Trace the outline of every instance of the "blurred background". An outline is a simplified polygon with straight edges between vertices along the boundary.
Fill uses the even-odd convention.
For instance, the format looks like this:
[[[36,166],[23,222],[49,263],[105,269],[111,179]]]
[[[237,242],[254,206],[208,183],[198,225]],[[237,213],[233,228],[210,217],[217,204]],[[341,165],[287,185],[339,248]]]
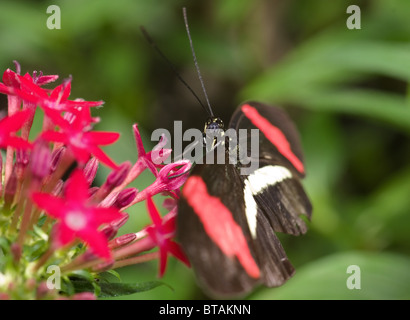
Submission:
[[[300,237],[281,237],[285,249],[296,270],[295,276],[282,287],[273,289],[259,288],[247,298],[254,299],[410,299],[410,100],[409,96],[410,64],[410,0],[331,1],[309,0],[218,0],[196,1],[170,0],[105,0],[35,1],[1,0],[0,5],[0,70],[15,69],[12,60],[20,61],[23,73],[40,70],[47,74],[58,74],[61,80],[72,75],[72,99],[79,97],[89,100],[105,100],[105,106],[92,112],[103,119],[96,129],[118,131],[123,135],[117,144],[105,150],[118,162],[138,159],[130,125],[138,121],[148,149],[151,145],[150,134],[156,128],[165,128],[172,132],[174,120],[183,120],[184,128],[203,128],[206,115],[194,98],[143,38],[139,28],[143,24],[158,45],[193,89],[202,97],[182,17],[182,7],[186,6],[196,53],[214,113],[228,123],[231,114],[240,102],[251,99],[282,106],[287,109],[300,131],[306,158],[307,175],[304,184],[315,209],[308,233]],[[163,281],[168,285],[124,298],[130,299],[201,299],[206,297],[196,285],[192,271],[171,258]],[[157,280],[158,264],[153,262],[118,270],[124,283]],[[138,204],[129,211],[132,218],[122,232],[137,232],[149,222],[145,204]],[[361,30],[348,30],[346,8],[353,3],[361,8]],[[61,10],[61,30],[49,30],[46,25],[48,5],[58,5]],[[346,285],[348,265],[358,265],[361,271],[361,290],[349,290]],[[139,189],[153,182],[151,175],[145,175],[135,183]],[[108,172],[101,166],[98,179],[103,182]],[[6,97],[0,96],[1,108],[6,107]],[[157,198],[158,207],[163,199]]]

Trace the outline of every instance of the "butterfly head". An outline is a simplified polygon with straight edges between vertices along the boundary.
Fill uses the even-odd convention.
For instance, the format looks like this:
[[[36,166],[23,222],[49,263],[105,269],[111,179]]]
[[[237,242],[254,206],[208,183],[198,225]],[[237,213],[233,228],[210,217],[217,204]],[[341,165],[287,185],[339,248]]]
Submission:
[[[214,148],[222,141],[222,137],[224,136],[224,124],[222,120],[220,118],[216,117],[209,117],[205,123],[203,135],[204,139],[204,143],[206,144],[207,149],[211,149],[210,150]]]
[[[211,133],[215,132],[219,130],[223,130],[224,128],[224,124],[222,120],[220,118],[216,117],[209,117],[206,122],[205,125],[204,130],[204,134],[207,134],[207,132]]]

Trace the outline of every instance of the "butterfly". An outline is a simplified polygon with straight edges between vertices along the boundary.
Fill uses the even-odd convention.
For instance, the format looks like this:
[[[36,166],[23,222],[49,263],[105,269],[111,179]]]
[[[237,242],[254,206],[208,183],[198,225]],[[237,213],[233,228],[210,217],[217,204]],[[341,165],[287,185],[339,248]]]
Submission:
[[[239,162],[232,164],[228,162],[231,151],[226,143],[221,144],[226,156],[226,162],[222,164],[196,164],[183,187],[178,207],[177,224],[177,237],[193,267],[199,282],[211,295],[222,296],[242,295],[248,293],[258,284],[274,287],[282,285],[294,274],[294,270],[276,234],[278,232],[294,235],[304,234],[307,230],[306,222],[300,216],[311,218],[312,206],[302,186],[301,181],[305,174],[301,144],[296,127],[283,109],[256,102],[247,102],[240,105],[232,116],[228,127],[238,131],[245,128],[250,133],[252,128],[259,130],[259,141],[258,168],[244,174],[240,171],[246,167]],[[213,117],[206,122],[205,129],[214,129],[215,125],[221,127],[222,122],[219,118]],[[252,134],[247,135],[247,146],[251,145]]]

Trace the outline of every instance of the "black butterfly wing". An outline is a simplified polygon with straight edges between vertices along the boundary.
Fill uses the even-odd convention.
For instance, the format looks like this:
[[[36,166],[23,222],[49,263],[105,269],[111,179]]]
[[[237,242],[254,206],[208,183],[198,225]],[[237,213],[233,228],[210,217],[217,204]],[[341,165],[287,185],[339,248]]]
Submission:
[[[233,218],[240,228],[246,240],[246,245],[259,269],[260,273],[257,277],[250,275],[239,256],[228,256],[213,239],[212,240],[198,214],[190,203],[188,198],[197,192],[205,192],[199,187],[190,187],[189,193],[183,192],[179,203],[177,225],[178,237],[191,263],[201,285],[208,290],[210,294],[218,296],[228,296],[246,294],[258,283],[264,283],[269,286],[277,286],[282,284],[293,274],[294,270],[288,260],[280,243],[266,218],[263,214],[258,214],[257,233],[264,241],[255,240],[251,237],[245,210],[243,179],[239,175],[238,168],[231,164],[223,165],[205,165],[196,165],[189,179],[201,179],[207,188],[206,192],[210,195],[218,198],[229,211]],[[224,220],[221,216],[212,227],[225,229],[219,235],[229,238],[232,230],[228,225],[224,225]],[[209,220],[212,213],[210,209]],[[186,186],[190,183],[187,181]]]
[[[302,186],[300,181],[305,175],[303,164],[303,155],[299,136],[295,126],[284,110],[256,102],[250,102],[240,105],[232,117],[230,127],[236,130],[245,129],[250,133],[250,129],[259,128],[259,156],[257,160],[259,164],[258,168],[248,175],[241,176],[245,184],[249,186],[247,191],[251,193],[261,210],[269,221],[274,231],[295,235],[304,234],[308,230],[305,223],[299,216],[304,215],[310,219],[312,211],[312,206]],[[251,140],[248,135],[247,148],[250,155]],[[244,112],[244,106],[252,109],[254,113]],[[266,124],[272,127],[266,128]]]
[[[232,116],[229,124],[229,128],[233,128],[238,132],[243,129],[250,133],[252,129],[259,129],[259,150],[258,159],[262,162],[260,166],[268,164],[279,164],[290,170],[295,177],[302,178],[305,176],[303,165],[304,159],[299,134],[293,122],[283,109],[256,102],[245,102],[238,107]],[[246,145],[248,149],[248,154],[250,154],[251,142],[249,134],[248,137]]]

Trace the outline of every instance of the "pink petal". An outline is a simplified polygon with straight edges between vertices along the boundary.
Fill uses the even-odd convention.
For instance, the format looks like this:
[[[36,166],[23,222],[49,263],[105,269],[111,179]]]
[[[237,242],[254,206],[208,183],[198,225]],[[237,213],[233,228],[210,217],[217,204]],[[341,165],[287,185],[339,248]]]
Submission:
[[[108,241],[106,237],[100,232],[92,230],[85,230],[85,232],[80,232],[78,233],[78,237],[86,242],[92,250],[93,252],[99,256],[108,260],[111,258],[111,253],[108,247]]]
[[[5,85],[1,83],[0,84],[0,93],[7,94],[7,95],[12,93],[13,90],[8,87]]]
[[[49,98],[54,101],[56,101],[59,97],[60,96],[62,91],[63,91],[63,88],[64,84],[61,84],[59,85],[53,89],[51,93]]]
[[[91,209],[94,217],[94,220],[98,226],[105,223],[109,223],[120,219],[124,217],[124,215],[119,212],[118,209],[112,208],[105,208],[97,207]]]
[[[120,135],[119,133],[113,132],[101,132],[96,131],[92,132],[88,132],[86,133],[87,139],[95,145],[108,145],[113,143],[119,139]]]
[[[147,154],[142,157],[137,158],[140,160],[141,158],[143,162],[146,168],[147,168],[152,172],[155,177],[158,177],[158,171],[154,163],[153,163],[148,155],[149,154]]]
[[[42,138],[47,141],[57,142],[66,143],[67,139],[67,138],[66,134],[62,132],[50,131],[46,131],[41,134],[41,136]]]
[[[9,146],[14,148],[15,149],[30,149],[32,148],[32,144],[26,140],[23,139],[19,137],[6,137],[2,142],[2,147],[4,147]]]
[[[32,103],[34,104],[38,104],[40,100],[42,99],[37,96],[32,94],[31,92],[17,89],[15,89],[11,91],[10,94],[13,94],[19,97],[25,101],[26,102]]]
[[[59,76],[57,75],[49,75],[45,76],[41,76],[36,79],[36,83],[39,87],[40,86],[53,82],[57,80]]]
[[[55,218],[59,218],[63,216],[64,216],[66,203],[60,198],[53,196],[49,194],[45,193],[36,192],[31,195],[31,197],[34,203],[40,208],[46,211],[47,214]]]
[[[86,179],[83,174],[83,170],[77,169],[72,173],[70,177],[66,183],[64,194],[69,202],[73,203],[82,204],[88,199],[88,184]]]
[[[75,107],[71,109],[70,113],[72,116],[72,121],[70,122],[74,129],[75,130],[79,130],[83,131],[89,127],[91,123],[99,122],[99,118],[95,118],[91,117],[91,113],[89,108],[81,108]],[[66,117],[67,112],[64,116]]]
[[[68,98],[71,92],[71,76],[70,78],[64,81],[63,84],[63,91],[62,96],[60,101],[66,101]]]
[[[165,233],[170,234],[174,234],[176,230],[176,210],[173,210],[163,217],[162,222],[162,229],[164,232]]]
[[[57,223],[56,223],[53,230],[54,232],[55,240],[57,240],[57,244],[60,246],[64,246],[70,243],[75,240],[75,233],[69,228],[64,224],[60,222],[59,222]]]
[[[0,130],[4,132],[8,132],[8,133],[17,131],[27,122],[31,115],[31,111],[27,109],[25,110],[17,113],[11,116],[4,118],[0,121]]]
[[[92,107],[96,107],[101,105],[104,104],[104,101],[100,100],[101,101],[87,101],[71,100],[67,100],[59,105],[61,106],[61,109],[68,110],[69,110],[74,107],[83,107],[87,108]]]
[[[190,267],[190,263],[188,259],[180,246],[176,243],[172,241],[168,241],[167,244],[167,248],[170,253],[179,260],[189,267]]]
[[[160,262],[160,266],[159,277],[162,277],[164,274],[166,269],[167,261],[167,252],[164,248],[160,246],[159,248],[160,258],[159,256]]]
[[[136,142],[138,153],[138,157],[141,157],[145,155],[146,154],[141,137],[137,124],[134,124],[133,127],[134,135]]]
[[[100,148],[96,147],[95,147],[90,150],[90,151],[98,160],[106,165],[111,168],[116,170],[117,168],[118,170],[118,165],[105,154]]]
[[[54,124],[58,126],[63,129],[66,129],[70,128],[70,123],[63,118],[60,113],[62,111],[58,111],[53,109],[48,108],[44,108],[44,113],[45,111],[46,116],[50,118]]]
[[[9,69],[5,69],[7,70],[3,73],[3,79],[2,77],[3,82],[6,86],[16,88],[20,88],[20,84],[18,80],[18,75],[13,71]]]
[[[77,161],[82,165],[84,165],[89,161],[91,154],[90,155],[91,150],[88,148],[84,146],[85,147],[78,147],[72,144],[69,144],[70,149]]]
[[[161,217],[151,197],[148,197],[146,200],[148,211],[152,221],[153,221],[154,225],[158,227],[159,226],[161,226]]]
[[[21,86],[21,91],[25,92],[26,93],[32,93],[36,96],[42,99],[48,99],[49,97],[46,90],[45,90],[41,88],[37,85],[32,82],[32,79],[27,79],[27,78],[23,76],[19,76],[18,78],[20,82]]]

